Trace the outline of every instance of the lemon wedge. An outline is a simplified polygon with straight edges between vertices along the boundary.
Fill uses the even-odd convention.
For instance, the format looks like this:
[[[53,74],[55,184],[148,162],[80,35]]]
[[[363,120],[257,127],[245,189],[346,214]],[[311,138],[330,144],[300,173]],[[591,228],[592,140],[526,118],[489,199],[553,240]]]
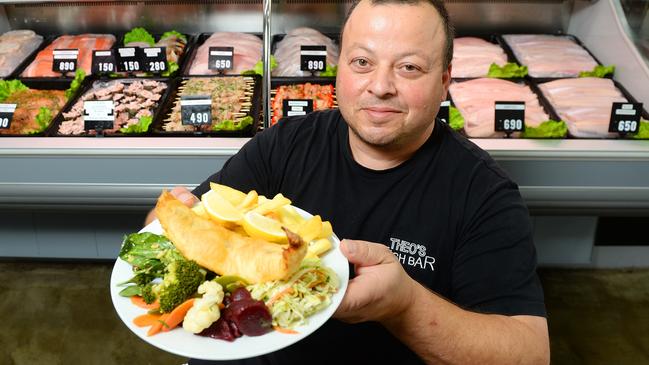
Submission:
[[[225,224],[233,224],[240,223],[243,218],[242,213],[230,202],[224,197],[216,191],[212,190],[204,194],[201,199],[202,204],[209,216],[218,222]]]
[[[244,214],[242,222],[242,225],[247,234],[253,237],[277,243],[287,243],[288,241],[286,234],[282,229],[281,223],[265,216],[255,211],[251,211]]]

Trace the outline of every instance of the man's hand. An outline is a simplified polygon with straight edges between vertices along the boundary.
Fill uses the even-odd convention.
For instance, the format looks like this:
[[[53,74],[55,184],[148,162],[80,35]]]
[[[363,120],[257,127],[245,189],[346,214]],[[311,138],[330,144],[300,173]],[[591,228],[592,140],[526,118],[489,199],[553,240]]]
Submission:
[[[412,303],[414,292],[414,282],[404,270],[391,251],[385,246],[381,244],[352,240],[342,240],[340,249],[350,262],[355,265],[356,277],[349,281],[347,291],[341,304],[335,313],[335,317],[341,320],[354,323],[368,321],[386,322],[402,313]]]
[[[169,192],[184,204],[190,208],[194,206],[199,200],[199,199],[190,192],[186,187],[182,186],[176,186]],[[155,209],[152,209],[148,214],[145,220],[144,224],[145,226],[149,224],[156,219],[155,213]]]

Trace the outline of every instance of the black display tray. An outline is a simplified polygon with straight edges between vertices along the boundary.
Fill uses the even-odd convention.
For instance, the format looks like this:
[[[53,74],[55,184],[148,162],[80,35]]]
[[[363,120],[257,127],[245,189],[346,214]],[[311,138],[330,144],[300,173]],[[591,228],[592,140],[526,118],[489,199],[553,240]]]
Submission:
[[[308,83],[316,84],[321,85],[325,85],[330,84],[334,86],[334,92],[336,86],[336,77],[272,77],[271,80],[271,96],[270,94],[271,108],[274,103],[275,91],[276,88],[283,85],[292,85]],[[334,93],[334,99],[335,107],[337,107],[336,94]],[[274,110],[271,110],[270,115],[272,121],[273,114]],[[271,121],[269,120],[266,127],[270,126]]]
[[[44,40],[39,48],[35,51],[27,58],[23,61],[22,66],[17,70],[16,70],[14,75],[16,78],[27,79],[42,80],[63,79],[67,79],[72,80],[74,77],[74,75],[67,76],[63,75],[64,74],[54,77],[26,77],[21,75],[32,63],[36,58],[40,52],[49,46],[58,38],[65,35],[81,35],[79,34],[57,34],[55,35],[45,36]],[[115,49],[118,39],[116,36],[116,41],[110,49]],[[86,78],[94,77],[95,76],[87,72]],[[115,35],[114,33],[92,33],[95,34],[106,34]]]
[[[578,45],[585,50],[594,59],[597,64],[601,66],[603,65],[595,55],[575,36],[571,34],[557,33],[553,34],[547,33],[540,33],[537,35],[550,35],[555,36],[566,37],[571,39]],[[520,65],[525,65],[518,60],[518,59],[508,43],[504,38],[503,35],[499,35],[497,39],[501,46],[509,56],[513,59]],[[553,78],[545,77],[535,77],[528,74],[528,77],[532,79],[551,79],[574,78],[578,76],[570,77],[557,77]],[[606,76],[606,78],[613,78],[613,74],[611,74]],[[536,35],[533,33],[525,33],[523,34]],[[515,33],[507,33],[510,34],[517,34]],[[590,70],[584,70],[587,71],[592,71]]]
[[[548,82],[560,80],[556,78],[538,78],[532,80],[530,84],[535,92],[546,100],[548,106],[556,116],[558,119],[555,120],[561,120],[561,119],[553,104],[545,98],[545,96],[539,87],[539,85]],[[637,99],[632,96],[622,84],[615,80],[611,80],[616,88],[619,90],[629,103],[638,103]],[[641,112],[641,118],[645,120],[649,120],[649,113],[648,113],[645,105],[643,103],[643,108]],[[568,137],[576,139],[587,139],[587,138],[571,136],[568,131]]]
[[[549,119],[558,121],[560,120],[556,112],[549,102],[540,90],[538,90],[532,81],[525,78],[498,78],[498,80],[510,81],[515,83],[527,85],[536,96],[540,104],[544,111],[549,117]],[[460,83],[480,78],[456,78],[451,81]],[[457,108],[452,98],[450,91],[449,90],[447,98],[450,101],[452,106]],[[483,137],[470,137],[468,138],[483,139],[493,139],[495,138]],[[460,132],[464,135],[468,137],[463,128]],[[550,138],[537,138],[540,139],[552,139]],[[514,99],[509,101],[515,101]]]
[[[22,73],[23,69],[30,65],[33,60],[40,50],[42,50],[49,41],[50,43],[49,37],[40,35],[43,37],[39,45],[30,53],[16,66],[12,72],[2,79],[10,80],[19,78],[21,73]]]
[[[17,79],[31,89],[42,90],[67,90],[70,86],[72,79],[35,79],[25,78],[27,79]],[[63,110],[65,110],[71,106],[73,102],[77,99],[83,86],[83,84],[72,97],[68,100],[66,102],[58,113],[54,115],[47,128],[39,133],[29,134],[0,134],[0,137],[29,137],[46,136],[53,126],[56,120]]]
[[[172,87],[170,79],[166,78],[148,78],[144,79],[140,78],[102,78],[100,79],[87,79],[76,98],[74,98],[72,103],[69,103],[55,119],[48,132],[48,136],[65,137],[140,137],[149,134],[161,110],[163,105],[169,94]],[[92,134],[86,133],[78,135],[73,135],[59,134],[58,131],[60,126],[64,120],[63,113],[68,112],[81,97],[93,87],[94,83],[99,82],[109,82],[122,81],[126,83],[132,83],[138,81],[152,81],[150,80],[161,82],[167,84],[167,88],[163,93],[152,115],[152,122],[147,131],[142,133],[134,133],[124,134],[119,132],[115,133]]]
[[[187,38],[187,42],[184,50],[178,60],[178,70],[169,76],[163,76],[156,74],[147,74],[143,71],[139,72],[139,74],[119,73],[114,73],[110,78],[123,78],[127,77],[140,78],[146,78],[150,79],[155,78],[173,78],[183,74],[184,67],[189,59],[189,55],[192,51],[196,40],[192,34],[182,33]],[[118,37],[113,49],[125,47],[124,42],[124,37],[128,32],[118,33]],[[151,33],[156,43],[164,33]],[[102,77],[106,77],[103,74]]]
[[[214,32],[209,33],[202,33],[195,37],[194,43],[192,47],[191,54],[189,54],[186,61],[184,65],[181,69],[181,74],[187,76],[220,76],[215,70],[213,74],[195,75],[189,75],[188,73],[190,68],[194,61],[197,51]],[[259,37],[263,45],[263,34],[257,33],[246,33]],[[263,52],[262,55],[263,58]]]
[[[250,99],[251,105],[249,116],[253,118],[252,125],[243,130],[235,131],[210,131],[206,132],[200,131],[165,131],[163,127],[175,104],[181,83],[186,80],[198,78],[208,78],[243,77],[238,75],[208,75],[206,76],[187,76],[176,78],[171,86],[169,94],[158,115],[154,120],[152,131],[154,135],[171,137],[178,136],[192,136],[223,137],[252,137],[259,128],[261,117],[262,84],[260,75],[248,75],[242,76],[254,79],[253,94]]]
[[[277,43],[284,39],[287,34],[274,34],[271,39],[271,54],[274,55],[276,50]],[[340,47],[340,33],[324,32],[320,32],[324,35],[330,38],[334,43]],[[321,77],[319,76],[312,76],[296,76],[292,77],[288,76],[278,76],[278,78],[310,78],[312,79]],[[324,76],[325,80],[330,77]],[[277,76],[273,76],[274,79]]]

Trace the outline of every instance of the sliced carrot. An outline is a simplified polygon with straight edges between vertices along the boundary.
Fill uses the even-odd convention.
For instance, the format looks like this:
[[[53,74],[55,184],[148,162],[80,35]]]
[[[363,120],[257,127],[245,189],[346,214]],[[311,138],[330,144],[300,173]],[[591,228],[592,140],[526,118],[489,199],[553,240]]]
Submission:
[[[176,327],[181,323],[189,310],[193,306],[195,298],[190,298],[172,310],[169,314],[165,319],[166,324],[162,329],[163,332],[167,332]]]
[[[150,304],[148,304],[144,301],[142,297],[138,296],[132,296],[131,298],[131,302],[135,305],[139,307],[144,309],[151,310],[158,309],[159,307],[159,301],[157,300]]]
[[[280,326],[273,326],[273,329],[278,332],[285,334],[297,334],[300,333],[296,331],[291,329],[279,327]]]
[[[285,289],[281,291],[271,298],[271,299],[265,304],[269,306],[271,305],[280,298],[284,295],[288,294],[292,294],[294,292],[292,288],[290,286]]]
[[[147,336],[152,336],[160,332],[165,325],[166,327],[166,318],[170,315],[166,313],[161,315],[159,319],[150,327],[147,333]]]
[[[151,314],[147,313],[134,318],[133,321],[134,324],[139,327],[143,327],[150,326],[154,324],[160,319],[161,315],[159,314]]]

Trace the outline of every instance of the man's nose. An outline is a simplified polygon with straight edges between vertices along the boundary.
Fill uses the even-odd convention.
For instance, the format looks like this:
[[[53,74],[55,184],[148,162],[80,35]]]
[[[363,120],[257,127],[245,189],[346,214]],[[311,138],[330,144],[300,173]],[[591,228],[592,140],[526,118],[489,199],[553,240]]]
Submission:
[[[396,95],[396,88],[394,82],[394,74],[392,68],[388,66],[382,66],[384,67],[379,67],[372,73],[370,82],[367,90],[372,94],[378,98],[384,98]]]

